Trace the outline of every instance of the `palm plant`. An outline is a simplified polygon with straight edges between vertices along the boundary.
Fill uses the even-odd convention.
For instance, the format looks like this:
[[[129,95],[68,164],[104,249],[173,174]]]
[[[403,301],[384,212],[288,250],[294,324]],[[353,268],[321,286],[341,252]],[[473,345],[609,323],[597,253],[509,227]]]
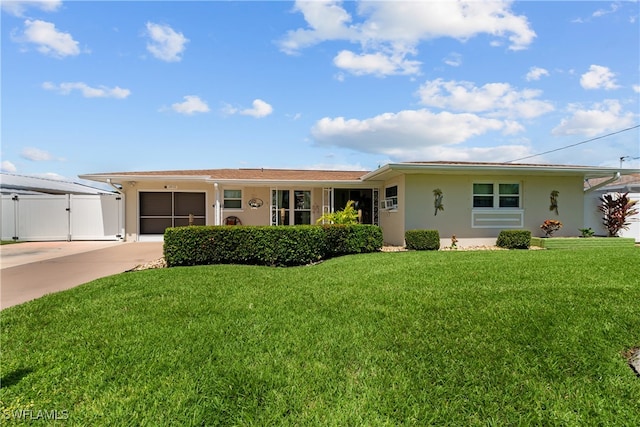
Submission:
[[[343,210],[323,214],[317,221],[317,223],[348,224],[358,224],[359,222],[358,212],[354,208],[354,201],[349,200]]]

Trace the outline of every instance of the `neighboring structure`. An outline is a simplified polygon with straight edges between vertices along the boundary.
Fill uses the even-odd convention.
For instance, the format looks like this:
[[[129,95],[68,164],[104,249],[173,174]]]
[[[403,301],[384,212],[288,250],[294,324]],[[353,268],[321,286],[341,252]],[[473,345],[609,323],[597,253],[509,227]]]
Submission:
[[[4,195],[10,195],[14,194],[21,195],[30,195],[53,194],[59,195],[64,194],[89,195],[108,194],[112,192],[73,182],[60,180],[12,174],[0,173],[0,192]]]
[[[598,206],[601,205],[600,197],[606,194],[617,193],[621,194],[628,193],[629,199],[638,201],[636,208],[640,209],[640,173],[629,174],[631,175],[622,176],[614,182],[606,184],[602,186],[602,180],[593,180],[587,183],[586,187],[590,189],[588,197],[585,197],[585,227],[590,227],[599,235],[607,235],[607,231],[604,226],[602,213],[598,210]],[[640,213],[628,218],[629,226],[628,230],[622,230],[619,234],[620,237],[634,237],[636,242],[640,243]]]
[[[76,240],[121,240],[124,233],[124,204],[123,197],[114,191],[108,191],[73,182],[9,174],[0,174],[1,199],[0,226],[2,240],[41,241]]]
[[[576,236],[585,225],[585,195],[593,191],[584,189],[584,181],[604,178],[612,182],[622,175],[640,173],[640,170],[560,165],[446,162],[390,163],[371,172],[261,169],[229,169],[106,173],[80,175],[84,179],[108,183],[120,189],[126,199],[125,240],[144,240],[161,239],[165,228],[190,224],[211,224],[275,225],[314,224],[324,213],[342,209],[348,200],[354,200],[364,223],[381,225],[386,244],[403,245],[405,231],[411,229],[437,229],[445,245],[455,234],[460,245],[479,244],[493,244],[502,229],[528,229],[535,235],[542,235],[538,226],[546,219],[558,219],[565,225],[556,236]]]

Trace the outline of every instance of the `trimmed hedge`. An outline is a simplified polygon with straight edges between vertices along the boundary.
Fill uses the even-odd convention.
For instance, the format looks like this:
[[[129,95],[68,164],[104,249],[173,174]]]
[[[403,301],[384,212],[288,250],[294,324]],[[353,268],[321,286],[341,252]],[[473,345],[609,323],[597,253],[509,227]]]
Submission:
[[[333,225],[322,225],[325,234],[326,254],[326,258],[343,255],[359,253],[366,253],[378,251],[383,247],[383,240],[382,231],[379,226],[369,225],[344,225],[337,224]]]
[[[527,230],[502,230],[499,235],[495,244],[499,247],[510,249],[528,249],[531,244],[531,232]]]
[[[368,225],[340,225],[318,226],[194,226],[170,228],[165,230],[164,241],[164,255],[168,266],[178,266],[220,264],[242,264],[280,266],[304,265],[334,256],[356,253],[378,251],[382,246],[382,233],[380,227]]]
[[[405,233],[405,240],[407,249],[414,250],[438,250],[440,247],[440,241],[439,232],[436,230],[407,230]]]

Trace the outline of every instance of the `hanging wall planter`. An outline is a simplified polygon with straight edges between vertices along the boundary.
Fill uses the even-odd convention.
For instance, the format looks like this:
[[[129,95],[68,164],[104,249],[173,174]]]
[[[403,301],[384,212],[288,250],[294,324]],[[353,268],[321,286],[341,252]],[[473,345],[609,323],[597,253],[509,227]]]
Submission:
[[[434,215],[435,217],[437,215],[438,211],[444,211],[444,208],[442,200],[443,200],[443,195],[442,190],[438,188],[433,190],[434,198],[434,206],[435,210]]]
[[[550,211],[554,211],[557,215],[559,214],[558,207],[558,199],[559,193],[557,190],[553,190],[550,195],[550,205],[549,209]]]

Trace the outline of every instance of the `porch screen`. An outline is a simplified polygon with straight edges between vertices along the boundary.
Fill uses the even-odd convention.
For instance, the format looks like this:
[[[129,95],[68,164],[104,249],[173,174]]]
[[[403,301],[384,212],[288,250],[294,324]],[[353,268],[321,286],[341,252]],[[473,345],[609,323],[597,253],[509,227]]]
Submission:
[[[206,212],[205,193],[185,192],[139,192],[139,198],[140,220],[140,234],[164,234],[165,229],[169,227],[186,226],[192,218],[192,225],[205,225],[206,221]]]

